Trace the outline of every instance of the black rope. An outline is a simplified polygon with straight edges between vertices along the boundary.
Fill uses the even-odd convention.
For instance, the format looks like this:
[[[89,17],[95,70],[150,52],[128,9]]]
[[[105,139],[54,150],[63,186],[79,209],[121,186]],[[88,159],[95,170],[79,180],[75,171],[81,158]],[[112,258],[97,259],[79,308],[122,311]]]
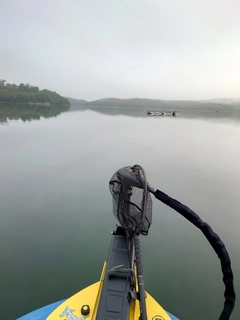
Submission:
[[[229,320],[232,312],[234,308],[236,296],[235,294],[233,281],[234,279],[231,267],[231,263],[230,258],[224,244],[219,237],[211,228],[206,222],[203,222],[199,216],[189,208],[178,201],[172,198],[157,189],[155,192],[153,192],[156,198],[164,203],[178,212],[194,225],[201,230],[215,251],[219,258],[221,262],[221,267],[223,275],[223,281],[225,285],[225,290],[224,295],[225,299],[224,306],[223,310],[218,320]]]

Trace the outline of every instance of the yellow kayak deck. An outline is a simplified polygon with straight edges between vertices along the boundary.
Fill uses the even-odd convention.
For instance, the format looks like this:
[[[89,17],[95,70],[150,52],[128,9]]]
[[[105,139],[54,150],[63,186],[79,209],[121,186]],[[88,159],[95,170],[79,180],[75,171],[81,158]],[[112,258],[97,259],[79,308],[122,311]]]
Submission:
[[[85,288],[74,295],[65,301],[59,306],[48,316],[46,320],[82,320],[86,319],[91,320],[95,320],[97,314],[99,301],[101,293],[103,283],[106,272],[106,263],[105,261],[103,268],[101,276],[100,281],[97,282]],[[157,320],[172,320],[166,312],[157,302],[150,294],[146,293],[146,307],[147,311],[148,319]],[[140,312],[139,300],[138,302],[137,298],[130,306],[129,313],[129,320],[139,320]],[[118,319],[117,317],[114,319]]]

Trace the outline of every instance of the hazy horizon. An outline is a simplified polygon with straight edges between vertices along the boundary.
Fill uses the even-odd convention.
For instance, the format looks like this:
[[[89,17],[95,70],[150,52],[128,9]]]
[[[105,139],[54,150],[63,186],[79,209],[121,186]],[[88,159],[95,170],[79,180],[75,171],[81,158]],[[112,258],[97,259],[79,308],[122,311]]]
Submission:
[[[143,97],[131,97],[127,98],[111,97],[105,97],[97,99],[92,100],[88,100],[80,98],[68,97],[67,96],[64,98],[67,98],[79,100],[84,100],[87,102],[91,102],[99,100],[116,99],[122,100],[139,99],[154,100],[171,101],[192,101],[197,102],[210,101],[217,100],[215,101],[222,100],[227,100],[231,101],[240,102],[240,97],[236,98],[221,98],[203,99],[198,100],[192,99],[165,99],[157,98],[155,99]]]
[[[88,0],[71,0],[67,2],[59,0],[13,1],[0,1],[0,18],[2,25],[0,32],[1,45],[0,50],[0,78],[10,83],[25,83],[55,91],[63,96],[91,101],[108,97],[116,97],[120,99],[139,98],[170,100],[187,100],[234,99],[240,97],[240,32],[240,2],[236,0],[223,1],[209,0],[185,0],[181,1],[173,0],[168,2],[161,0],[124,0],[120,2]]]

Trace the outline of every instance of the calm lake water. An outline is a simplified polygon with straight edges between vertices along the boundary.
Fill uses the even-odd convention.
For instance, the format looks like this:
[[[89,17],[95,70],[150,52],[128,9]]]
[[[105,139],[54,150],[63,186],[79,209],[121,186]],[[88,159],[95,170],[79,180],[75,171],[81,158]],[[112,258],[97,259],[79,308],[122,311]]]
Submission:
[[[101,108],[89,110],[84,109],[46,116],[21,114],[0,116],[0,288],[0,319],[11,320],[42,306],[68,297],[99,279],[103,263],[107,256],[111,233],[117,223],[112,213],[112,203],[108,183],[115,171],[124,166],[138,164],[144,167],[150,184],[189,206],[220,235],[229,252],[235,277],[236,295],[240,293],[240,214],[239,210],[240,162],[240,113],[180,112],[179,117],[146,117],[146,110],[125,110]],[[217,320],[223,307],[223,285],[219,260],[202,233],[172,209],[153,199],[153,223],[147,237],[142,237],[142,249],[146,290],[153,295],[163,307],[183,320]],[[238,299],[231,320],[240,320],[240,309]]]

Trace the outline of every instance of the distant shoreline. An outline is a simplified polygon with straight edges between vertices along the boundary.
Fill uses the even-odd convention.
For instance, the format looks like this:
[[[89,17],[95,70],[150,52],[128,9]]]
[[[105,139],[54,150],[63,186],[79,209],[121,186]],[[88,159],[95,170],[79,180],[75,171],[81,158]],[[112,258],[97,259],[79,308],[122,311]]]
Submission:
[[[145,99],[136,98],[128,99],[109,98],[105,99],[101,99],[93,101],[89,101],[78,99],[69,98],[67,98],[70,102],[72,109],[83,108],[99,108],[103,107],[114,108],[126,108],[143,109],[147,109],[150,111],[181,111],[185,110],[194,111],[212,111],[216,112],[223,111],[235,111],[240,110],[240,99],[218,99],[198,101],[182,100],[167,100]]]
[[[11,104],[30,105],[38,106],[36,105],[50,107],[53,105],[65,106],[69,106],[69,104],[62,104],[64,103],[60,104],[58,103],[56,104],[48,102],[23,102],[17,101],[13,102],[5,101],[0,101],[0,104],[13,105]]]
[[[6,80],[0,79],[0,103],[10,104],[20,104],[20,105],[24,104],[36,106],[44,106],[49,107],[52,105],[61,105],[70,106],[69,100],[63,97],[59,94],[53,91],[46,89],[40,90],[39,87],[28,84],[21,83],[18,85],[14,84],[6,83]]]

